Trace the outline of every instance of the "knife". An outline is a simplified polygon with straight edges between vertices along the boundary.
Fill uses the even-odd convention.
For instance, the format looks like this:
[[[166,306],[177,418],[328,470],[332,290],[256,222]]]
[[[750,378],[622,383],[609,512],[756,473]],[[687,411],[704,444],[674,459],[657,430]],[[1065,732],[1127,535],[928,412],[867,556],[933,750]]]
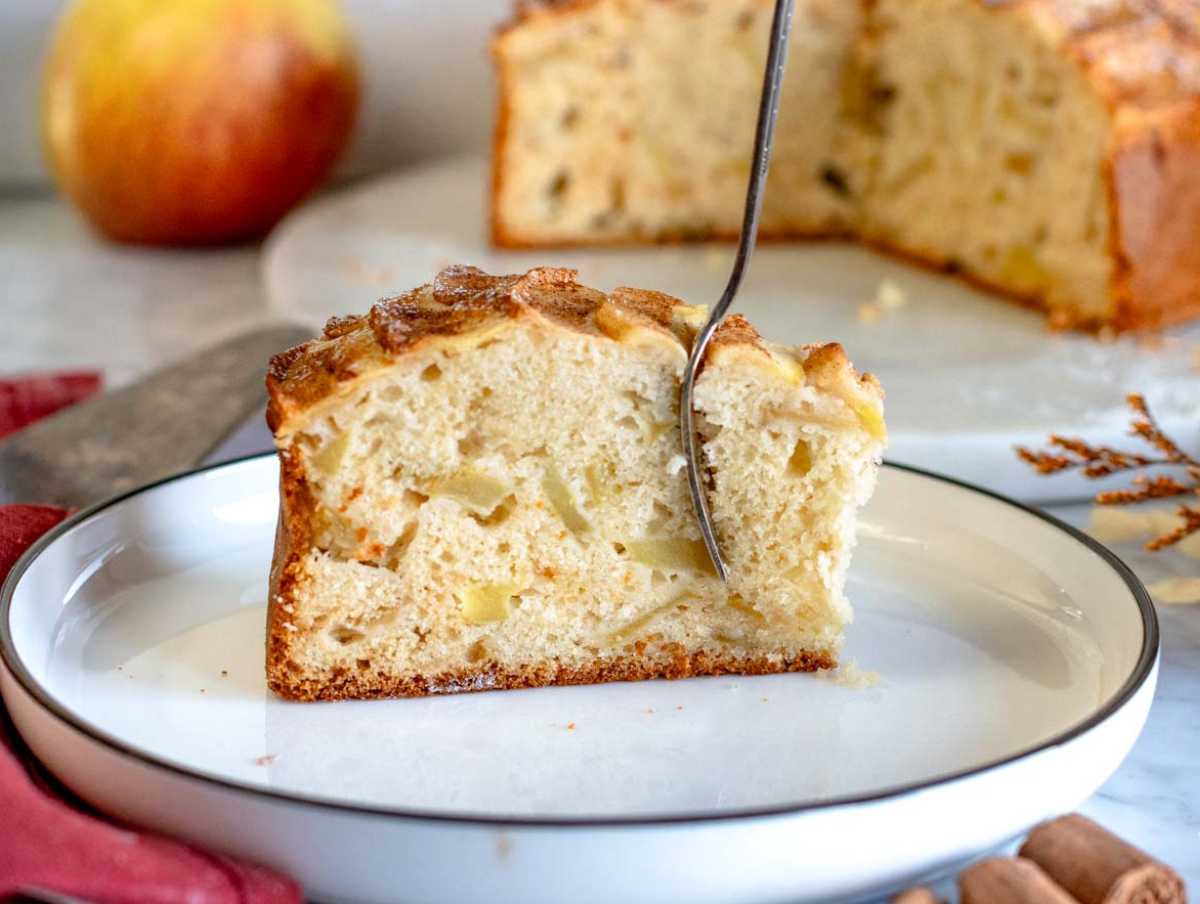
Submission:
[[[229,446],[222,440],[249,431],[248,421],[265,403],[264,378],[270,356],[313,337],[312,330],[293,324],[277,324],[240,335],[202,351],[181,362],[155,372],[132,385],[90,399],[40,421],[0,442],[0,504],[15,502],[44,503],[73,508],[86,506],[130,489],[196,466],[216,449]]]

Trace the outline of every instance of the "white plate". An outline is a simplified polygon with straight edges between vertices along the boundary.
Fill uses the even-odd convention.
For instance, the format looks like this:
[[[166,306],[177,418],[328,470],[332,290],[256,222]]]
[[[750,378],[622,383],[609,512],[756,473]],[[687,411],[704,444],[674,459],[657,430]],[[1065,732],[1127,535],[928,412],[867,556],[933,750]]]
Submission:
[[[835,339],[844,343],[857,365],[877,373],[888,392],[889,457],[970,481],[1022,499],[1065,499],[1087,497],[1099,487],[1069,475],[1041,479],[1013,455],[1013,444],[1041,445],[1051,432],[1084,435],[1097,442],[1129,445],[1124,397],[1129,391],[1146,393],[1163,424],[1200,452],[1194,413],[1200,379],[1195,354],[1200,344],[1200,327],[1175,330],[1158,344],[1128,339],[1105,344],[1088,337],[1048,332],[1042,315],[976,291],[959,280],[928,273],[850,244],[808,244],[759,247],[736,307],[773,340],[790,343]],[[288,314],[319,326],[331,315],[365,310],[380,297],[422,284],[447,263],[471,263],[493,272],[515,272],[544,263],[579,268],[582,280],[602,288],[630,285],[664,290],[696,303],[715,304],[727,279],[733,248],[729,245],[505,252],[492,249],[485,238],[485,162],[477,158],[450,160],[367,183],[302,208],[275,231],[263,260],[270,298]],[[903,288],[909,304],[871,325],[858,320],[859,306],[872,301],[885,278]]]
[[[399,701],[293,704],[272,698],[262,675],[264,602],[275,515],[276,461],[259,457],[173,479],[75,517],[40,541],[12,572],[0,610],[3,693],[16,723],[36,753],[81,796],[124,818],[284,868],[320,899],[443,901],[823,901],[872,892],[955,863],[1085,799],[1119,764],[1141,729],[1154,691],[1158,643],[1153,607],[1135,578],[1110,553],[1068,527],[983,492],[915,472],[887,466],[863,521],[849,590],[858,610],[844,658],[881,674],[878,686],[859,689],[809,675],[738,677],[501,692]]]

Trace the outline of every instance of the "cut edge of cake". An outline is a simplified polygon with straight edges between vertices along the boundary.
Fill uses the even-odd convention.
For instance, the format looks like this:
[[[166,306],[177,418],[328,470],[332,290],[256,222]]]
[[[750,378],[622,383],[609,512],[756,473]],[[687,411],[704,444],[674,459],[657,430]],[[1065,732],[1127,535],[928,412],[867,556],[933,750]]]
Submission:
[[[1051,0],[999,4],[968,0],[963,4],[999,21],[1011,22],[1045,45],[1086,87],[1108,118],[1099,171],[1107,211],[1103,252],[1107,260],[1102,297],[1072,298],[1070,285],[1042,288],[1034,265],[1018,249],[1004,258],[1006,272],[992,272],[957,260],[938,249],[850,221],[773,224],[768,210],[761,234],[762,240],[854,239],[928,269],[949,274],[1018,303],[1045,311],[1050,327],[1094,332],[1154,330],[1200,316],[1200,172],[1200,29],[1193,11],[1175,2],[1132,6],[1117,2],[1091,4],[1077,10]],[[510,164],[515,77],[508,49],[513,35],[604,7],[607,0],[538,0],[516,4],[515,16],[498,30],[491,44],[499,92],[492,150],[490,231],[497,247],[532,248],[683,242],[695,239],[732,240],[738,235],[736,221],[600,237],[532,233],[510,221],[501,204]],[[858,0],[852,5],[870,15],[886,5],[873,0]],[[872,42],[871,35],[857,38],[855,55]],[[1047,301],[1051,290],[1063,294],[1057,304]],[[751,4],[769,16],[769,2]],[[827,18],[821,2],[807,4]],[[805,4],[799,5],[796,18],[803,19]]]

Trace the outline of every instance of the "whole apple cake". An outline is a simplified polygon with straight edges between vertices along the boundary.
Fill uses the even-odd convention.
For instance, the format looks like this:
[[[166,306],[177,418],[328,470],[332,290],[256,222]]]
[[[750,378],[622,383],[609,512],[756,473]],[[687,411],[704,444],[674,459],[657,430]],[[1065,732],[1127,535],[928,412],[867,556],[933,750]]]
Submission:
[[[1127,329],[1167,324],[1200,314],[1200,7],[1192,0],[798,0],[762,223],[764,236],[779,238],[854,236],[1044,308],[1054,326]],[[500,92],[492,188],[492,236],[501,247],[540,246],[736,237],[740,225],[773,0],[530,0],[493,43]]]
[[[270,587],[267,652],[268,685],[281,696],[306,700],[391,696],[728,673],[768,673],[833,667],[851,611],[843,593],[858,508],[870,495],[885,440],[881,389],[870,375],[859,376],[836,343],[787,348],[767,343],[742,317],[730,317],[717,332],[702,364],[695,395],[712,512],[732,572],[727,585],[715,576],[692,511],[680,441],[678,399],[689,348],[706,311],[656,292],[620,288],[608,294],[580,285],[571,270],[540,268],[519,276],[490,276],[472,267],[451,267],[423,287],[377,303],[367,315],[332,319],[322,337],[274,357],[270,365],[268,419],[278,447],[281,479],[280,512]]]

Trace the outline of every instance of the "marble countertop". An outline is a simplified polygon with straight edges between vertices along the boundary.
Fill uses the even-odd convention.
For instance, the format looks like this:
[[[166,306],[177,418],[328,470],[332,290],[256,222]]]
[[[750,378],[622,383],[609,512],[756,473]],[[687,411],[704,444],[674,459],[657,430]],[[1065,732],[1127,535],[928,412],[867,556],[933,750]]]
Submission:
[[[110,388],[222,339],[276,318],[261,290],[258,247],[250,246],[223,250],[179,251],[121,248],[99,243],[60,202],[35,197],[0,201],[0,289],[6,329],[0,331],[0,373],[75,367],[99,367]],[[1159,607],[1163,641],[1162,664],[1156,700],[1143,734],[1122,767],[1081,809],[1091,817],[1181,871],[1195,894],[1200,894],[1200,605]],[[1200,574],[1200,561],[1177,552],[1145,553],[1134,542],[1113,546],[1147,584],[1172,576]],[[1090,505],[1053,506],[1049,511],[1076,526],[1087,524]]]

